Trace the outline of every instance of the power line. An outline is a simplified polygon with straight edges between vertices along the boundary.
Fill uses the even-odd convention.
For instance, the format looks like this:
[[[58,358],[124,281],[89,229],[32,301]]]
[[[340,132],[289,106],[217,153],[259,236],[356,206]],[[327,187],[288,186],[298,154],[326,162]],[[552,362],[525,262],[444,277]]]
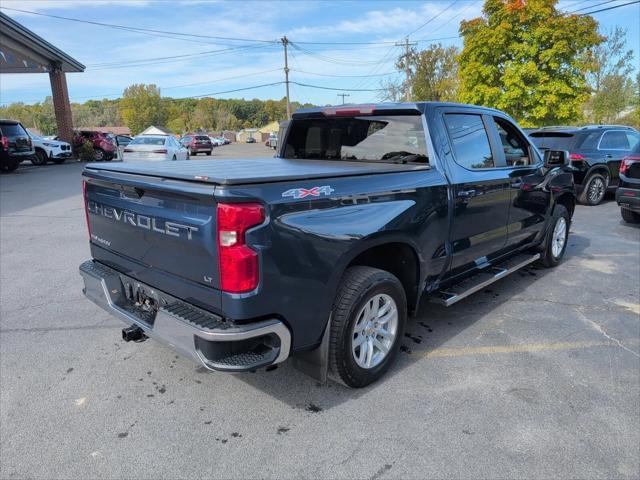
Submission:
[[[602,12],[619,8],[634,4],[640,3],[640,0],[637,0],[623,4],[618,5],[593,11],[580,14],[580,16],[590,15],[596,13]]]
[[[290,70],[295,72],[318,76],[326,77],[343,78],[368,78],[374,76],[385,76],[399,73],[397,71],[393,71],[389,72],[375,74],[361,75],[341,75],[325,74],[295,69]]]
[[[428,21],[424,23],[406,35],[406,37],[408,37],[412,35],[439,17],[448,10],[456,4],[459,0],[454,0],[454,1],[428,20]]]
[[[234,41],[254,42],[275,43],[277,40],[253,39],[205,35],[197,34],[191,34],[153,29],[106,23],[61,16],[14,8],[6,7],[0,7],[1,8],[6,10],[24,13],[63,20],[89,24],[111,28],[124,29],[132,31],[156,33],[167,34],[179,36],[199,38],[210,39]]]
[[[591,5],[574,10],[567,13],[574,13],[578,12],[603,5],[615,2],[620,0],[610,0],[596,4]]]
[[[200,98],[213,96],[228,93],[232,93],[236,92],[256,89],[271,86],[280,85],[286,83],[283,81],[259,85],[236,89],[217,92],[207,93],[208,94],[195,95],[175,98],[178,99]]]
[[[292,81],[289,82],[299,86],[312,88],[325,90],[338,91],[361,92],[365,92],[380,91],[385,89],[357,89],[339,88],[327,87],[315,85],[308,84]]]

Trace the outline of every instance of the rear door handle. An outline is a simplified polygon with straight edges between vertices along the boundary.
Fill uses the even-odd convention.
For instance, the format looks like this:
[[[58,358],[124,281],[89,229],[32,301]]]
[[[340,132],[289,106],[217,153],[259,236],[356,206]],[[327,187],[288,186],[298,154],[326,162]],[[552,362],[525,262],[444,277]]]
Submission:
[[[475,196],[476,195],[476,191],[475,189],[472,189],[468,190],[462,190],[457,193],[457,196],[463,198],[470,198]]]

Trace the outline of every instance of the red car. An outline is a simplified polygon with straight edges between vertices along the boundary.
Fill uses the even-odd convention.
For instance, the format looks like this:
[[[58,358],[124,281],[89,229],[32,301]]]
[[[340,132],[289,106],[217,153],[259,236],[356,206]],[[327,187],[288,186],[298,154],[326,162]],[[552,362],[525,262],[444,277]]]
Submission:
[[[189,156],[194,156],[200,153],[204,153],[207,155],[211,155],[213,147],[211,140],[207,135],[193,134],[188,134],[181,138],[180,142],[184,147],[188,149]]]
[[[87,140],[91,142],[94,148],[96,161],[109,161],[116,157],[117,157],[117,147],[112,135],[96,131],[81,130],[74,133],[74,148],[80,147]]]

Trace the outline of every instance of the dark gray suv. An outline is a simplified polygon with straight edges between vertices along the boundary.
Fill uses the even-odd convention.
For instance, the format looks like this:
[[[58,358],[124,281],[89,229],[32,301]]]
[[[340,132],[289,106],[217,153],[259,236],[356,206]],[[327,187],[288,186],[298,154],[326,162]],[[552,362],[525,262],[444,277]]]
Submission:
[[[575,184],[578,191],[578,199],[581,203],[589,205],[596,205],[600,203],[608,190],[615,190],[619,184],[619,169],[621,161],[635,146],[640,140],[640,135],[633,127],[613,125],[595,125],[581,127],[565,126],[545,127],[529,133],[529,136],[540,150],[566,150],[570,151],[571,165]]]
[[[20,122],[12,120],[6,120],[0,119],[0,169],[4,172],[10,172],[16,170],[19,164],[24,160],[31,158],[35,153],[31,138],[23,127]]]

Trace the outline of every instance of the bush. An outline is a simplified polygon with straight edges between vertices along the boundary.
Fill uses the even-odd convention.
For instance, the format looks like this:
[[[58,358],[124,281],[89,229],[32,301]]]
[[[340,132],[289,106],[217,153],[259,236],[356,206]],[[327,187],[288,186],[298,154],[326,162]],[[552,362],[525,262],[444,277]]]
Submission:
[[[95,151],[93,146],[91,142],[87,140],[81,146],[76,149],[76,155],[80,160],[85,161],[93,161],[95,158]]]

